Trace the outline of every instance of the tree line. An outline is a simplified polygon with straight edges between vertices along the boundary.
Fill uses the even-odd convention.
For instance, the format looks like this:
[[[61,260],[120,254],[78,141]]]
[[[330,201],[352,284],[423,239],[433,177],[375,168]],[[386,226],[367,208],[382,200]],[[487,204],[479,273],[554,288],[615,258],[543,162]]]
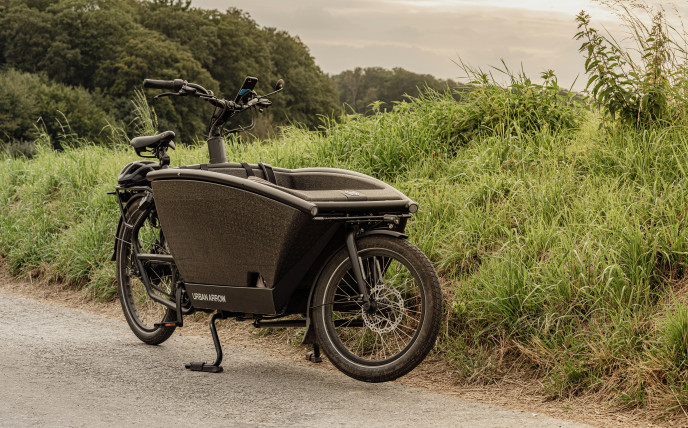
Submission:
[[[294,121],[315,127],[318,114],[330,114],[340,108],[332,81],[316,65],[306,46],[297,38],[273,28],[263,28],[242,11],[232,8],[224,12],[191,7],[189,2],[174,0],[0,0],[0,65],[4,84],[0,92],[0,140],[21,140],[31,138],[32,127],[26,127],[41,113],[50,133],[65,124],[82,128],[84,136],[95,137],[107,121],[127,124],[131,120],[132,109],[129,100],[144,78],[170,79],[181,78],[198,83],[218,93],[231,98],[248,74],[259,78],[258,92],[267,92],[280,77],[288,83],[284,94],[274,99],[276,106],[269,111],[275,122]],[[154,106],[162,128],[176,129],[186,139],[203,135],[209,113],[201,100],[174,103],[168,98],[156,101]],[[92,114],[91,118],[73,114],[84,104]],[[49,105],[62,108],[59,115],[45,115]],[[54,103],[56,91],[69,94],[62,103]]]
[[[456,84],[400,69],[358,68],[329,77],[317,66],[306,45],[286,32],[258,25],[248,14],[234,8],[223,11],[194,8],[185,0],[0,0],[0,145],[34,140],[37,126],[54,139],[67,132],[98,142],[104,141],[109,133],[103,131],[109,124],[127,130],[134,118],[131,100],[144,78],[167,79],[181,78],[198,83],[225,97],[232,97],[247,75],[259,77],[258,92],[268,92],[279,77],[286,81],[285,91],[274,99],[275,105],[260,123],[271,128],[276,124],[299,123],[312,128],[319,126],[321,115],[336,116],[343,111],[366,112],[373,101],[383,101],[390,108],[406,94],[415,95],[425,86],[440,90]],[[164,97],[153,104],[161,129],[173,129],[186,142],[204,135],[209,115],[208,105],[199,100],[178,101]]]

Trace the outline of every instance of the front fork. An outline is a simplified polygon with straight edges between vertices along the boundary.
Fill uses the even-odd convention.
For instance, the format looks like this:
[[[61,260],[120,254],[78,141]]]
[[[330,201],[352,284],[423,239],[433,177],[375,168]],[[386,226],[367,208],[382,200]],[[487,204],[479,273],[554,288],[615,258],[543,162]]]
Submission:
[[[363,302],[362,309],[367,312],[373,309],[368,290],[362,272],[361,260],[358,256],[358,252],[355,241],[355,235],[359,232],[360,228],[357,224],[347,224],[346,239],[346,244],[347,250],[352,266],[355,281],[356,281],[362,302]]]

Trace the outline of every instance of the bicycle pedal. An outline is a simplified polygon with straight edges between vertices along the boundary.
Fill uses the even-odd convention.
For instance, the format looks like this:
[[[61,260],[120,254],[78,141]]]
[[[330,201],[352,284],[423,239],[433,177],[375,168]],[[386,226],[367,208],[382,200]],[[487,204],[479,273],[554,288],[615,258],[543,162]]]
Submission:
[[[214,373],[219,373],[223,371],[222,366],[218,366],[210,364],[206,364],[205,362],[193,362],[185,365],[185,368],[192,371],[196,371]]]
[[[156,323],[155,322],[154,327],[158,328],[161,327],[181,327],[182,325],[182,323],[178,322],[165,322],[161,323]]]
[[[310,352],[306,353],[306,360],[307,360],[314,363],[320,363],[322,362],[322,358],[318,355],[317,357],[314,353],[315,352]]]

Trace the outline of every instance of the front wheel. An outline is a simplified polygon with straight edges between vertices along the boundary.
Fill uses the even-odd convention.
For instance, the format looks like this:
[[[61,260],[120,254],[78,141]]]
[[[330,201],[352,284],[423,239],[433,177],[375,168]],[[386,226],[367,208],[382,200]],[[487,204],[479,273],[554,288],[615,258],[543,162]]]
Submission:
[[[340,370],[352,378],[369,382],[381,382],[395,379],[409,372],[419,364],[433,347],[440,328],[442,313],[442,298],[438,277],[431,263],[419,249],[406,240],[387,236],[368,236],[357,241],[358,258],[371,302],[371,309],[364,310],[347,252],[344,248],[334,256],[325,268],[316,286],[313,308],[314,325],[318,341],[329,360]]]

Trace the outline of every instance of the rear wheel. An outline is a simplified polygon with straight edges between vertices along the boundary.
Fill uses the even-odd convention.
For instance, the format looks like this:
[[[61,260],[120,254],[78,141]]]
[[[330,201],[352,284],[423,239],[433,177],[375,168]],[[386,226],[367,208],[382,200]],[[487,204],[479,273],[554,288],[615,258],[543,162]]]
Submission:
[[[118,289],[121,303],[125,317],[131,329],[140,340],[148,344],[157,345],[169,339],[176,327],[155,327],[156,323],[176,321],[176,311],[152,300],[148,294],[133,253],[133,242],[138,243],[140,253],[169,254],[162,230],[154,211],[139,208],[139,198],[128,201],[127,222],[135,226],[133,230],[122,226],[118,239],[116,258]],[[144,262],[143,265],[153,288],[157,295],[172,300],[178,276],[176,266]]]
[[[316,286],[313,317],[318,341],[329,360],[344,373],[356,379],[371,382],[389,381],[404,375],[417,366],[433,347],[440,328],[442,312],[442,296],[438,278],[432,264],[418,248],[406,240],[387,236],[368,236],[357,241],[358,255],[362,268],[363,277],[372,303],[372,309],[364,310],[348,254],[344,248],[326,266]]]

